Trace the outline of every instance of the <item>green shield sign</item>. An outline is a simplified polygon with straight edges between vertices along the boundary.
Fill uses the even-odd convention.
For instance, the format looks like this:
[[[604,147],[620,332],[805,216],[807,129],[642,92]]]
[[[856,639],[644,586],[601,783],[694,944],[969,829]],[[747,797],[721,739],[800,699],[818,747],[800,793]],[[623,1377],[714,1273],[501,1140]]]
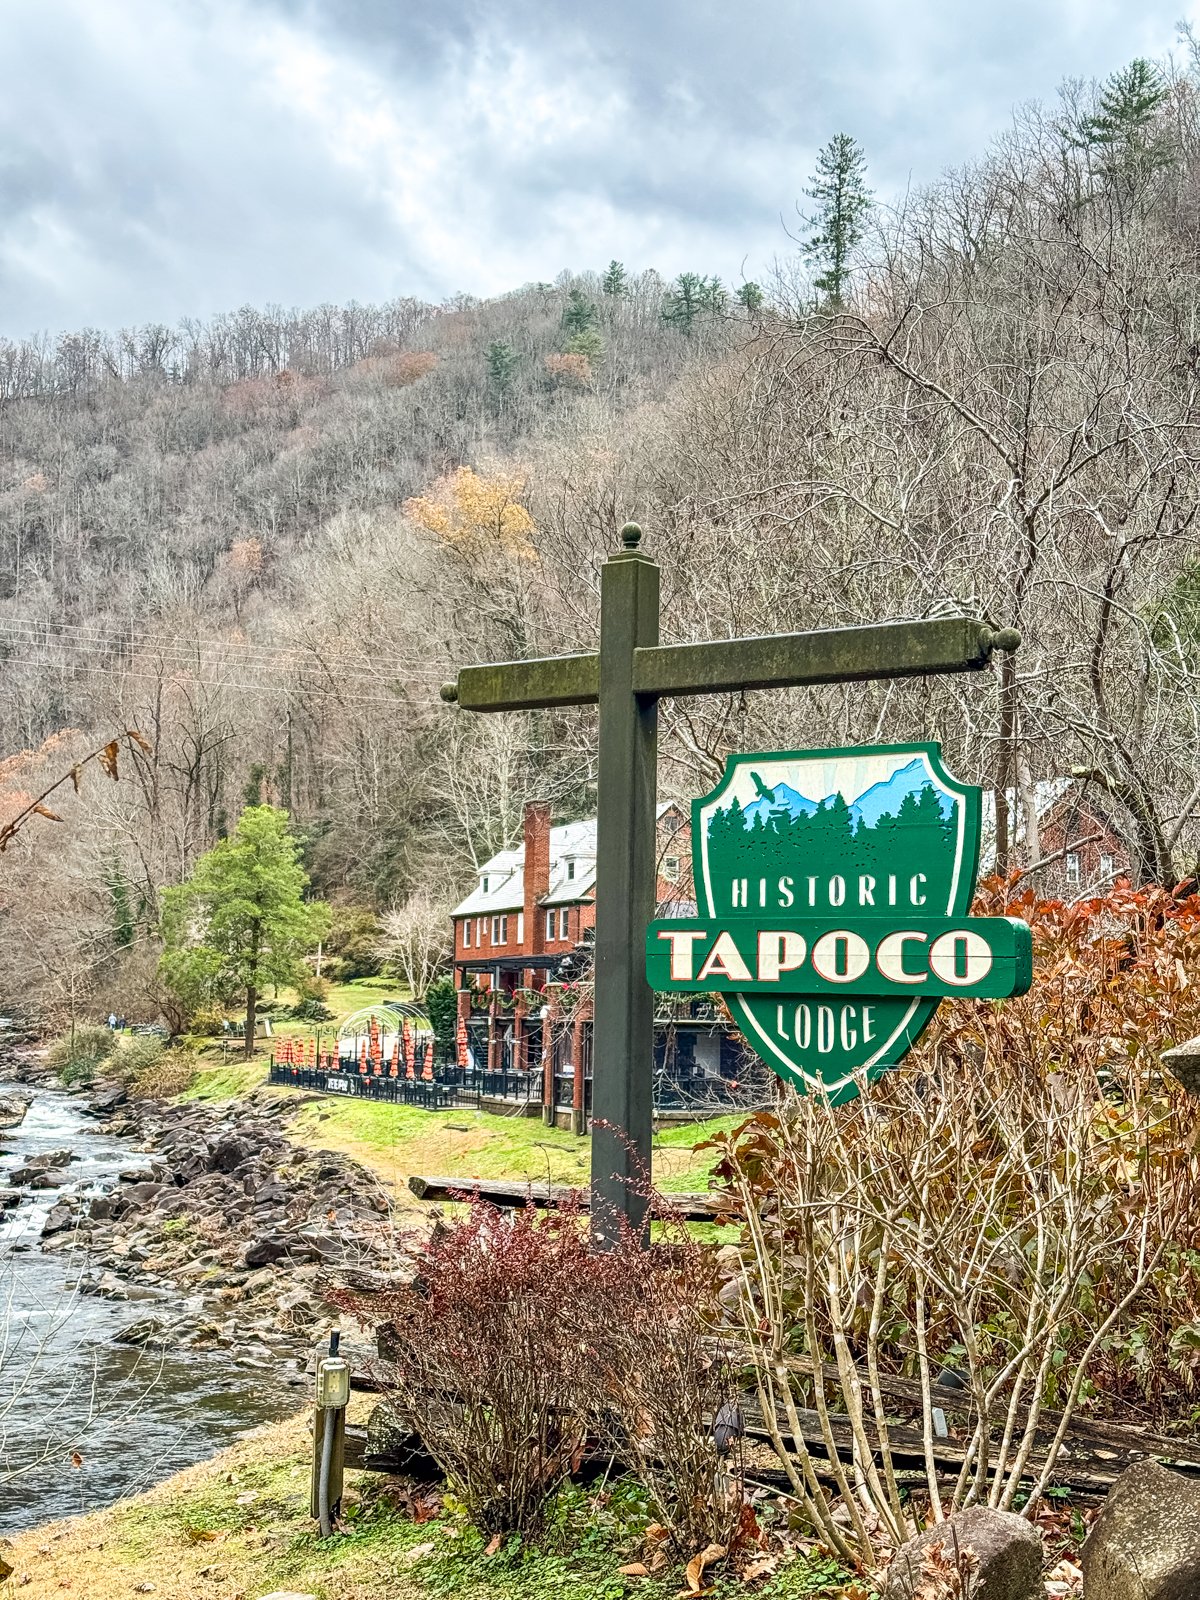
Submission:
[[[752,1047],[775,1071],[802,1091],[820,1090],[838,1104],[904,1057],[946,995],[992,998],[1023,992],[1032,980],[1029,926],[1016,919],[970,917],[979,852],[980,791],[957,782],[945,769],[936,743],[745,755],[731,758],[718,788],[693,803],[693,865],[699,914],[693,918],[655,921],[647,931],[647,978],[657,991],[722,992]]]

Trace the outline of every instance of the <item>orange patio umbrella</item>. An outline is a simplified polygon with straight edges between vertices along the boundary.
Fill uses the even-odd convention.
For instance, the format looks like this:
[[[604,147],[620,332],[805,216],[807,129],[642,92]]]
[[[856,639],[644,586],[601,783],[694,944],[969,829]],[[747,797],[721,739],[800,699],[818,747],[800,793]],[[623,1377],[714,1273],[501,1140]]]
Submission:
[[[432,1034],[427,1038],[422,1075],[423,1080],[430,1082],[434,1080],[434,1038]]]
[[[402,1024],[402,1032],[404,1056],[406,1064],[406,1075],[410,1078],[415,1077],[415,1066],[416,1054],[415,1037],[409,1019],[405,1017]]]
[[[465,1021],[460,1017],[457,1024],[456,1035],[457,1059],[459,1067],[466,1069],[469,1064],[469,1057],[468,1034]]]

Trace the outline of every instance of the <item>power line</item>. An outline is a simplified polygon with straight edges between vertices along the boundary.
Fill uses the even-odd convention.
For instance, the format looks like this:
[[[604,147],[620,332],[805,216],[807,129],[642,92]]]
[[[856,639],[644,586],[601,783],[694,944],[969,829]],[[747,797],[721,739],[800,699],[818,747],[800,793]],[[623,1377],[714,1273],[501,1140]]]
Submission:
[[[261,681],[249,683],[228,679],[210,679],[197,676],[190,680],[191,686],[236,692],[251,693],[260,696],[272,693],[285,696],[291,691],[333,698],[340,687],[336,682],[327,685],[307,684],[292,687],[282,684],[272,686]],[[77,664],[69,668],[50,662],[32,662],[26,664],[34,671],[70,671],[74,674],[108,678],[131,679],[162,685],[163,679],[159,676],[120,667],[99,667]],[[400,694],[390,699],[368,697],[351,688],[349,695],[356,705],[379,707],[395,710],[400,702]],[[436,679],[421,682],[420,686],[431,690]]]
[[[129,649],[192,661],[204,650],[225,651],[242,656],[244,663],[277,669],[292,659],[302,663],[322,660],[317,651],[300,646],[259,646],[220,638],[197,639],[194,644],[148,635],[130,641],[116,640],[101,631],[76,629],[68,625],[55,625],[0,618],[0,630],[9,629],[14,642],[57,644],[69,649],[110,655]],[[429,656],[389,655],[385,658],[388,664],[407,671],[421,670],[433,674]],[[359,671],[357,675],[372,678],[378,675]]]

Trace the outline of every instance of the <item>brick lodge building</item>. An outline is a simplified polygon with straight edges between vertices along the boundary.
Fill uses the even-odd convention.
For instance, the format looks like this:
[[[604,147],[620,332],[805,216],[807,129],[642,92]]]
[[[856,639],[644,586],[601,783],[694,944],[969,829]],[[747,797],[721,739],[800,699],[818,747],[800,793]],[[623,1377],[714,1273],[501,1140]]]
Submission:
[[[549,805],[534,801],[525,807],[522,844],[500,852],[480,868],[477,885],[454,910],[453,969],[473,1067],[505,1076],[504,1093],[510,1092],[509,1075],[538,1073],[543,1107],[559,1110],[581,1131],[590,1105],[591,1048],[596,866],[596,820],[592,819],[553,825]],[[745,1073],[744,1051],[721,1004],[706,997],[661,996],[658,1003],[655,1048],[656,1100],[662,1110],[721,1107],[734,1101]],[[670,801],[657,806],[657,915],[690,915],[696,910],[691,868],[690,820],[683,806]]]

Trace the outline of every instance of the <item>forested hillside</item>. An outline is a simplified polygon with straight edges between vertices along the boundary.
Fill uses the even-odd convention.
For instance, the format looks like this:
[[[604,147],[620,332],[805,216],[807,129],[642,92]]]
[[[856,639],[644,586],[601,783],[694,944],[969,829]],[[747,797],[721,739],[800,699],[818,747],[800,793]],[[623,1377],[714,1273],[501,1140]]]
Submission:
[[[474,862],[513,838],[525,798],[547,796],[565,817],[592,805],[593,723],[588,712],[476,719],[443,706],[436,691],[459,663],[593,646],[599,562],[632,516],[664,569],[664,629],[676,639],[972,610],[1024,635],[1011,669],[944,683],[740,697],[663,706],[663,786],[685,796],[707,787],[730,749],[937,737],[962,778],[1028,797],[1037,779],[1076,772],[1128,841],[1137,876],[1167,881],[1195,870],[1200,786],[1200,122],[1195,78],[1135,64],[1102,86],[1026,111],[981,160],[866,218],[852,251],[734,294],[699,272],[672,283],[616,265],[486,302],[237,313],[214,322],[0,347],[0,731],[5,814],[120,729],[138,728],[151,748],[122,750],[120,782],[91,778],[21,830],[0,863],[0,1004],[152,1007],[160,889],[180,880],[252,799],[288,807],[315,884],[347,926],[422,893],[445,905]]]

